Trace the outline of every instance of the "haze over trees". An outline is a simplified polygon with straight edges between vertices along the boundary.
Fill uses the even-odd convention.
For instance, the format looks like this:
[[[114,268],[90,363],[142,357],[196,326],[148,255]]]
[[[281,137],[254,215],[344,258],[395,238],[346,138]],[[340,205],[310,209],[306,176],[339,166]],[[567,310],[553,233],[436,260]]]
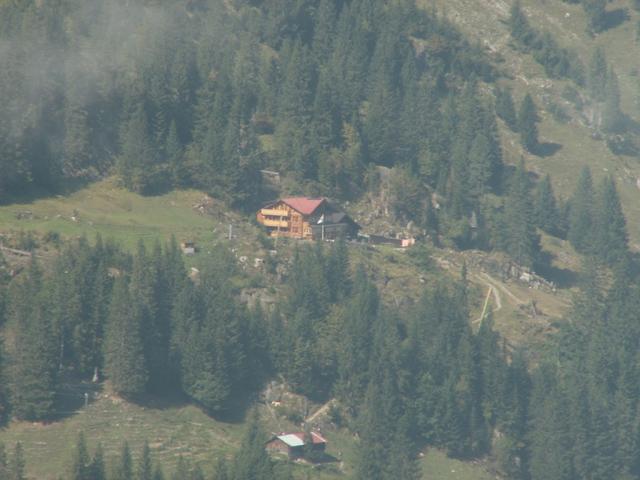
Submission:
[[[389,305],[380,293],[375,274],[353,261],[352,248],[343,241],[298,245],[276,290],[279,294],[276,308],[250,307],[241,301],[243,273],[232,250],[219,243],[202,259],[196,280],[189,275],[177,243],[139,244],[133,253],[101,238],[64,240],[50,260],[34,256],[26,268],[12,278],[1,278],[0,415],[3,421],[57,421],[64,376],[88,381],[97,369],[116,395],[135,403],[151,396],[185,398],[212,416],[223,417],[274,378],[282,378],[293,392],[323,403],[335,397],[348,430],[357,435],[354,471],[356,480],[421,479],[419,453],[432,446],[462,460],[491,458],[501,475],[518,480],[640,479],[639,364],[640,328],[637,321],[640,281],[614,176],[595,176],[584,166],[570,196],[556,197],[551,177],[527,172],[526,163],[503,155],[501,133],[514,136],[518,155],[544,155],[538,127],[546,104],[531,92],[511,90],[483,47],[471,42],[443,16],[404,0],[388,3],[367,0],[271,1],[54,1],[0,2],[0,201],[10,201],[20,195],[64,192],[113,173],[127,190],[151,196],[174,188],[195,187],[241,211],[251,212],[263,193],[261,169],[276,169],[302,193],[352,201],[384,195],[395,224],[412,224],[452,249],[500,250],[524,270],[551,269],[541,239],[566,238],[584,264],[568,318],[553,324],[544,349],[536,353],[507,343],[494,329],[492,312],[471,324],[472,290],[464,269],[457,280],[447,274],[424,284],[419,300]],[[546,32],[533,28],[520,1],[513,2],[508,22],[513,48],[538,62],[548,77],[564,81],[589,102],[594,133],[616,137],[630,122],[622,111],[618,74],[599,48],[586,63]],[[79,434],[68,479],[167,479],[148,444],[137,454],[124,442],[112,467],[100,446],[90,448]],[[249,412],[242,445],[234,457],[218,459],[214,480],[293,479],[289,466],[272,460],[264,450],[265,435],[256,412]],[[0,478],[24,479],[25,465],[21,443],[13,449],[0,446]],[[607,1],[582,0],[590,33],[607,29]],[[181,458],[170,478],[201,480],[199,466]],[[427,265],[427,248],[407,254]]]

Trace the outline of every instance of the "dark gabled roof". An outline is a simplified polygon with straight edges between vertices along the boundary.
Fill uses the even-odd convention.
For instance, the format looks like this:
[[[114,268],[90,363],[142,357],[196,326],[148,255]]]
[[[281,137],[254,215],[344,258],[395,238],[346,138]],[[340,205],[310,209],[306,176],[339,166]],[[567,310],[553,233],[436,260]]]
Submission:
[[[326,213],[316,222],[318,226],[322,224],[331,225],[350,224],[360,228],[360,227],[349,215],[344,212],[336,211],[337,212]]]

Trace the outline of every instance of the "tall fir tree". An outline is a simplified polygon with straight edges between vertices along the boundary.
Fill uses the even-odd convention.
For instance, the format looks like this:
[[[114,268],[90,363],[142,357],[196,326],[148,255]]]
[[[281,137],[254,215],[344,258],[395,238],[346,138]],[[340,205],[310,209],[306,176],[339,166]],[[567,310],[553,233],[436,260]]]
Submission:
[[[513,98],[511,90],[508,88],[497,88],[496,90],[495,111],[498,117],[502,119],[512,131],[517,131],[517,117]]]
[[[144,343],[142,339],[142,326],[139,317],[136,313],[127,278],[120,277],[115,282],[111,301],[104,346],[105,372],[115,391],[122,395],[134,397],[145,392],[148,380],[148,372],[144,355]]]
[[[240,449],[234,458],[232,469],[234,474],[230,477],[234,480],[248,479],[263,480],[275,480],[274,472],[272,463],[264,447],[265,435],[261,426],[257,411],[253,410],[249,415],[245,432],[242,440]]]
[[[141,456],[140,456],[136,470],[136,480],[153,480],[153,476],[154,472],[149,445],[146,440],[143,445]]]
[[[95,451],[90,465],[91,471],[90,476],[91,480],[107,480],[104,457],[104,452],[101,444],[98,444]]]
[[[625,262],[628,258],[628,236],[626,226],[626,222],[620,201],[613,178],[607,176],[602,180],[597,193],[597,198],[594,223],[594,233],[595,249],[598,255],[608,264],[613,265],[619,262]]]
[[[76,448],[71,469],[71,480],[93,480],[93,472],[89,454],[83,432],[81,432],[78,437]]]
[[[531,205],[529,180],[522,160],[513,176],[505,204],[505,222],[507,226],[506,237],[506,250],[518,264],[529,268],[533,267],[539,257],[540,250],[539,237],[535,230],[534,213]]]
[[[587,85],[588,92],[593,100],[597,102],[605,101],[608,72],[608,65],[605,53],[602,48],[596,48],[593,52],[588,66]]]
[[[618,78],[612,67],[608,72],[606,83],[606,92],[604,98],[604,102],[602,110],[602,127],[604,131],[612,133],[620,133],[623,128],[624,116],[621,110],[620,103],[620,94]]]
[[[588,20],[587,31],[591,33],[596,33],[600,32],[606,28],[606,8],[607,0],[581,0],[582,5]]]
[[[556,235],[560,234],[560,223],[559,214],[553,189],[551,181],[551,177],[548,174],[537,184],[534,195],[534,213],[536,226],[549,234]]]
[[[58,363],[56,344],[43,287],[42,272],[35,259],[33,259],[26,273],[10,290],[9,320],[15,327],[14,348],[10,388],[14,416],[21,419],[42,420],[47,418],[54,412],[57,383]]]
[[[122,134],[122,151],[117,164],[119,174],[125,187],[137,193],[149,193],[154,190],[156,181],[156,167],[154,163],[154,152],[148,126],[147,117],[144,107],[141,103],[133,110],[130,118],[127,122]]]
[[[9,472],[8,467],[9,469],[7,454],[6,449],[4,443],[0,442],[0,478],[9,478]]]
[[[129,480],[133,479],[134,469],[130,448],[128,443],[125,439],[121,449],[120,455],[115,464],[110,478],[113,480]]]
[[[26,466],[26,462],[24,456],[24,451],[21,442],[16,442],[16,443],[11,456],[9,460],[8,465],[9,473],[8,480],[25,480],[27,479],[25,470]]]
[[[538,131],[537,124],[539,119],[536,107],[530,94],[527,93],[524,98],[520,106],[518,114],[518,129],[522,146],[530,153],[535,153],[538,146]]]
[[[594,247],[594,210],[595,198],[591,173],[589,167],[584,167],[581,171],[579,176],[577,185],[570,201],[570,209],[568,239],[579,252],[584,253],[592,251]]]
[[[515,0],[512,4],[510,11],[509,24],[511,35],[521,46],[526,47],[530,46],[535,41],[537,36],[531,27],[521,5],[520,0]]]

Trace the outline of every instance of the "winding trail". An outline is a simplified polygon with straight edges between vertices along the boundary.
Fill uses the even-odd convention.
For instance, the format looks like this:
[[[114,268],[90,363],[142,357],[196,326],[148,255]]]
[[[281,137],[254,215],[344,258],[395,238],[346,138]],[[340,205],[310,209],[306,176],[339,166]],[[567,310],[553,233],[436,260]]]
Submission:
[[[333,403],[335,399],[331,399],[328,401],[311,415],[309,416],[305,419],[305,423],[309,423],[313,422],[316,418],[325,413],[326,413]]]
[[[517,296],[502,282],[496,279],[487,273],[483,272],[476,273],[474,272],[470,272],[469,278],[476,283],[482,284],[491,290],[494,305],[493,312],[496,312],[501,310],[503,306],[503,300],[501,292],[506,296],[510,303],[512,303],[516,306],[528,303]],[[449,260],[439,257],[433,257],[442,268],[449,270],[457,266]],[[473,322],[476,323],[482,320],[478,319]]]

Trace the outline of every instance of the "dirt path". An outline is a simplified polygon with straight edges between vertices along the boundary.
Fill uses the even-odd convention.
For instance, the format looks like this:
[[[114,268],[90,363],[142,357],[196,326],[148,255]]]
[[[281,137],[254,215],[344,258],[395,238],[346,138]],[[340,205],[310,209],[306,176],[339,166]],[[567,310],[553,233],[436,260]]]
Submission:
[[[494,286],[494,292],[496,288],[500,290],[504,293],[512,300],[517,304],[523,304],[528,302],[519,298],[510,290],[506,286],[504,283],[497,280],[485,272],[481,272],[479,276],[484,280],[486,284]]]
[[[503,305],[503,300],[501,292],[506,296],[508,301],[516,306],[527,303],[527,301],[523,300],[517,296],[502,282],[496,279],[487,273],[483,272],[476,273],[474,272],[470,272],[470,279],[476,283],[480,283],[491,289],[494,305],[493,311],[496,312],[502,309]],[[450,262],[449,260],[434,256],[434,258],[441,268],[448,270],[458,266]]]
[[[316,418],[325,413],[326,413],[334,401],[334,399],[330,399],[330,400],[312,414],[305,419],[305,423],[309,423],[313,422]]]

